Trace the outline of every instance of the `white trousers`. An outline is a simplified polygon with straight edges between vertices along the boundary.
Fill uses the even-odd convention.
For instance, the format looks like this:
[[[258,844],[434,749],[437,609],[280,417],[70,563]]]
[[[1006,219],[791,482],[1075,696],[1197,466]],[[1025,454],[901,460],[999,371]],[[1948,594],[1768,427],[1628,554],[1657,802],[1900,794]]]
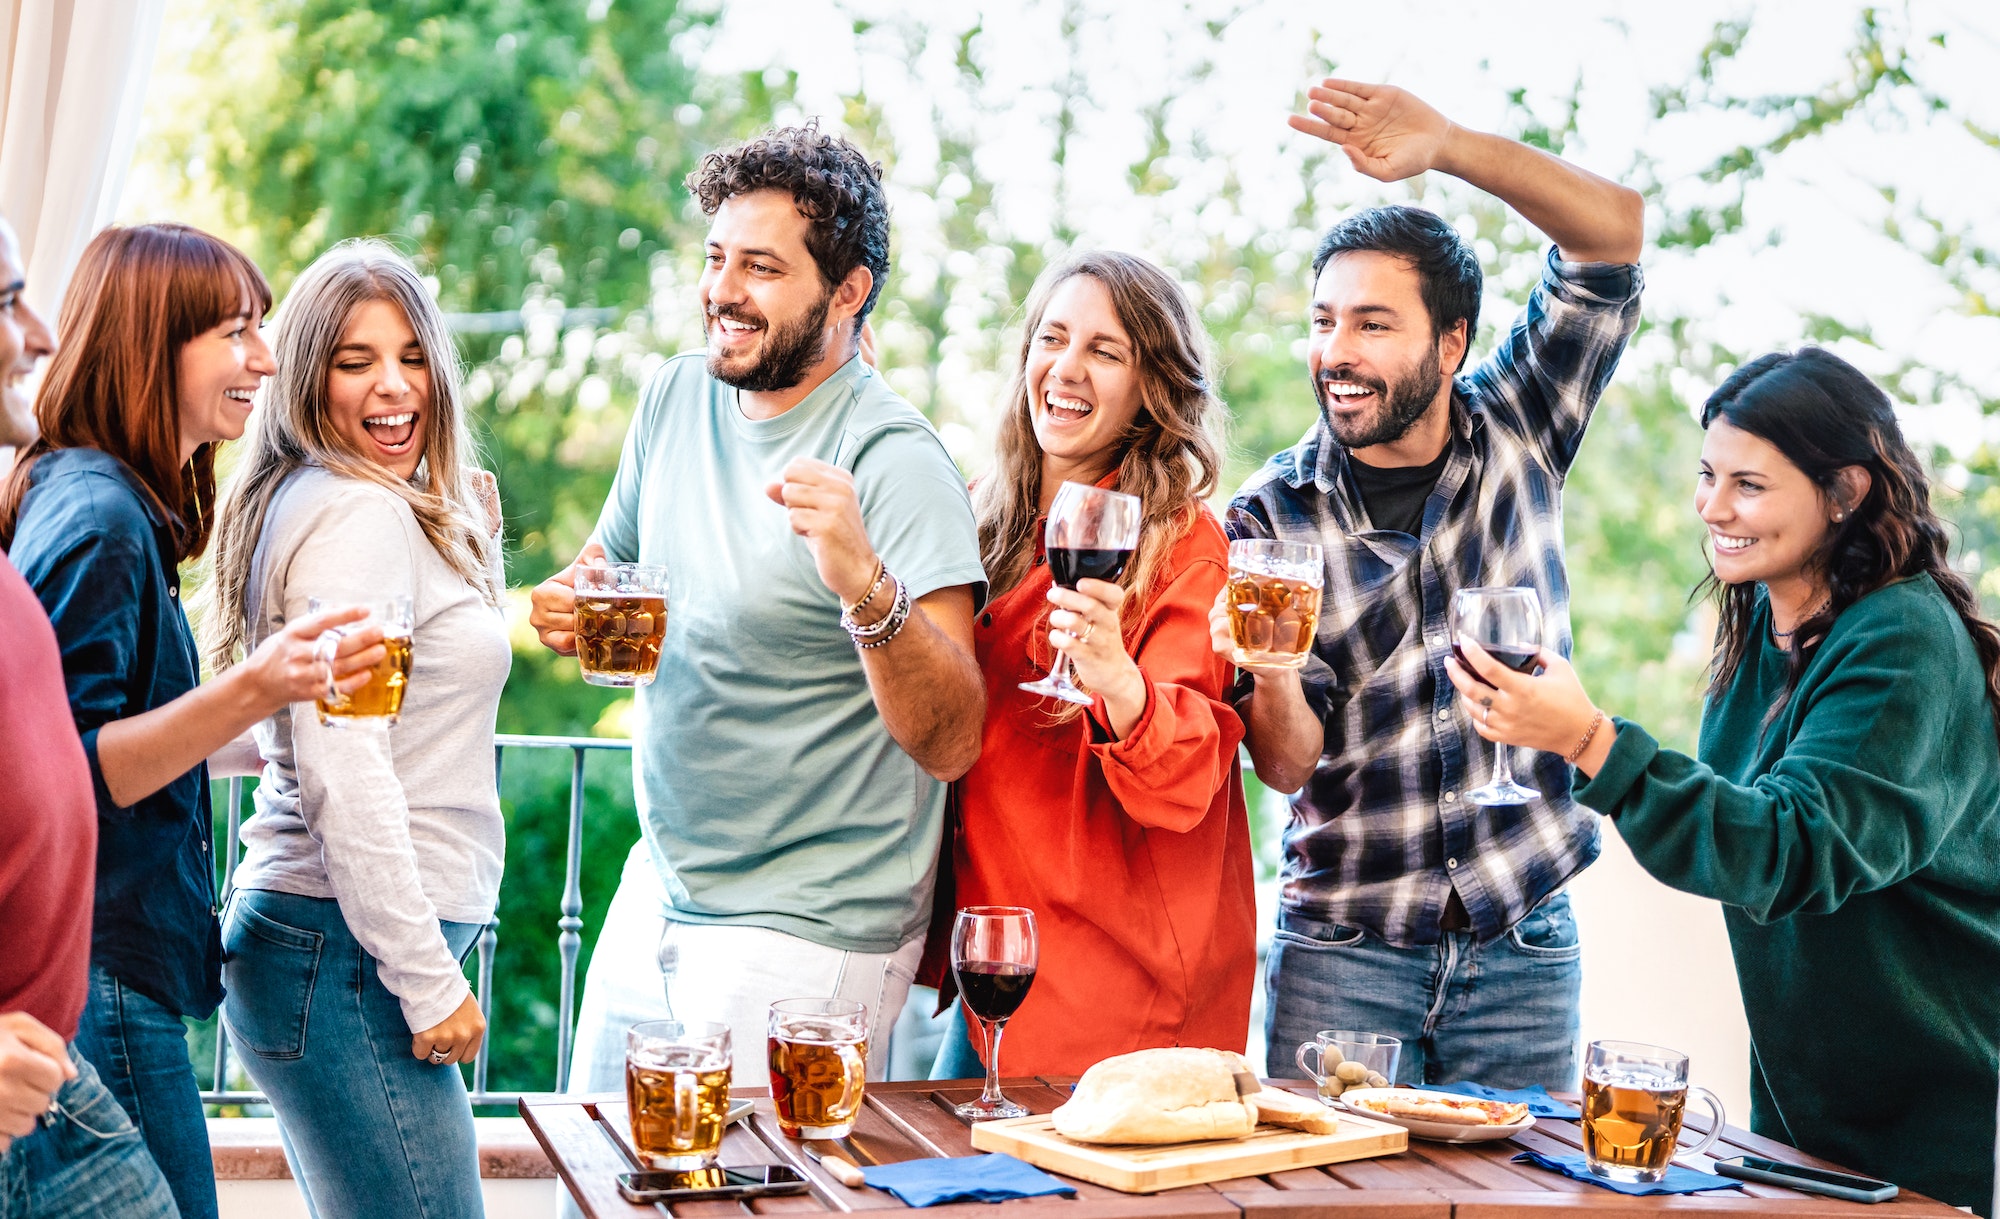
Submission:
[[[625,1033],[636,1022],[660,1019],[721,1022],[731,1027],[736,1087],[767,1087],[766,1044],[768,1005],[786,998],[844,998],[866,1004],[869,1022],[868,1078],[883,1080],[889,1060],[889,1035],[905,1002],[924,948],[922,935],[889,954],[846,952],[763,927],[679,923],[663,917],[666,896],[643,839],[630,854],[587,970],[572,1057],[570,1092],[623,1092]]]

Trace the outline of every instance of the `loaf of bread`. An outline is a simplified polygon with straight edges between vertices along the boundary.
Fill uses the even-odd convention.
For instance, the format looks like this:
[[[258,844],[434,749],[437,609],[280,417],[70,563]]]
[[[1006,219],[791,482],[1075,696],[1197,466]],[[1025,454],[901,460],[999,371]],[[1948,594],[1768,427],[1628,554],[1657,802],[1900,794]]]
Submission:
[[[1238,1138],[1250,1134],[1258,1122],[1258,1108],[1242,1093],[1257,1090],[1256,1078],[1240,1055],[1218,1050],[1162,1047],[1109,1058],[1090,1067],[1076,1084],[1071,1099],[1050,1114],[1056,1130],[1067,1138],[1095,1144],[1158,1144]],[[1248,1085],[1239,1084],[1239,1076],[1248,1073]]]

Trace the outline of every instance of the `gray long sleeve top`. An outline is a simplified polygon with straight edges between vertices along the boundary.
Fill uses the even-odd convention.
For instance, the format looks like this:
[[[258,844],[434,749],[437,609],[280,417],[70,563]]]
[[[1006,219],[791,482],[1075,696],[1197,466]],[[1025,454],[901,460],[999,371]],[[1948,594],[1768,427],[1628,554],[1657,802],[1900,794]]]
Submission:
[[[321,725],[312,704],[295,704],[255,728],[257,745],[267,764],[255,795],[257,813],[243,827],[244,854],[235,885],[336,900],[351,932],[377,963],[382,983],[397,996],[413,1033],[437,1025],[458,1007],[470,991],[437,921],[485,923],[494,912],[502,868],[504,834],[493,770],[495,714],[512,659],[502,615],[436,554],[406,503],[384,488],[308,466],[290,476],[273,497],[246,590],[251,646],[306,612],[309,597],[355,603],[408,594],[415,605],[412,670],[399,722],[391,728],[378,720],[331,728]]]

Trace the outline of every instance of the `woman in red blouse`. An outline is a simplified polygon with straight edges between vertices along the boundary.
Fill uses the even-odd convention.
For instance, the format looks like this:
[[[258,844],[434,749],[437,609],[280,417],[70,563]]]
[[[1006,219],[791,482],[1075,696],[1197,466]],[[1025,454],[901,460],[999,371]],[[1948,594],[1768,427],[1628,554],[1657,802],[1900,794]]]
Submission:
[[[1202,502],[1220,467],[1210,423],[1220,410],[1204,360],[1205,335],[1177,284],[1152,264],[1127,254],[1081,254],[1046,273],[1033,293],[994,468],[974,491],[991,600],[976,622],[976,650],[990,698],[980,760],[954,787],[957,827],[950,878],[939,883],[940,928],[957,905],[1006,904],[1034,909],[1040,930],[1040,965],[1029,997],[1006,1027],[1003,1069],[1009,1074],[1078,1073],[1105,1057],[1159,1045],[1245,1048],[1255,960],[1251,849],[1237,751],[1244,730],[1224,698],[1231,671],[1210,648],[1207,613],[1226,579],[1227,544],[1220,522]],[[1145,517],[1139,547],[1117,583],[1083,580],[1074,592],[1053,587],[1041,541],[1049,505],[1063,481],[1093,483],[1139,496]],[[1033,696],[1017,686],[1045,675],[1057,651],[1071,659],[1078,682],[1098,697],[1088,709]],[[959,1078],[982,1073],[960,1009],[933,1074]],[[948,934],[933,933],[927,980],[949,984]]]

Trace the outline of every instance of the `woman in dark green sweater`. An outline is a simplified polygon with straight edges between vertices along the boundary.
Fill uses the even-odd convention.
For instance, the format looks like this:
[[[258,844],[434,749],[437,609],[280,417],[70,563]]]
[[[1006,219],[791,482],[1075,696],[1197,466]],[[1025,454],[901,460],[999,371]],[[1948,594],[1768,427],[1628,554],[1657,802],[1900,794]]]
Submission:
[[[1560,656],[1545,650],[1539,675],[1522,677],[1468,646],[1478,677],[1453,664],[1451,676],[1486,739],[1563,754],[1577,766],[1576,800],[1609,815],[1643,867],[1665,884],[1723,902],[1752,1040],[1752,1129],[1814,1154],[1987,1215],[1992,1207],[2000,1001],[2000,632],[1979,617],[1970,587],[1946,562],[1947,538],[1929,503],[1927,483],[1883,392],[1852,366],[1819,349],[1763,356],[1739,369],[1709,398],[1695,507],[1712,535],[1712,586],[1721,614],[1697,760],[1661,747],[1637,724],[1604,718]]]

